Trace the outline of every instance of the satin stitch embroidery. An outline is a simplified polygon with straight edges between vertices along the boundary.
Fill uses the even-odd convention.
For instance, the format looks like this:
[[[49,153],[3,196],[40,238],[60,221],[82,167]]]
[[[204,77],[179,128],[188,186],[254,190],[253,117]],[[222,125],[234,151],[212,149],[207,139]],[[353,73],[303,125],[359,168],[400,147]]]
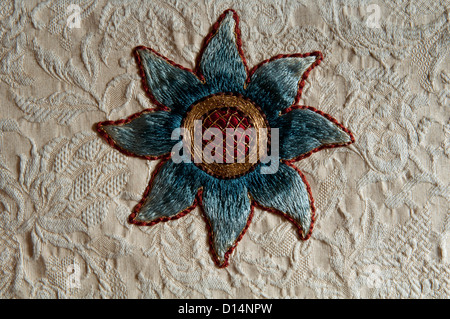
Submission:
[[[127,155],[150,160],[160,160],[140,201],[135,207],[128,222],[141,226],[152,226],[162,222],[181,218],[199,206],[208,227],[210,246],[214,261],[220,267],[227,267],[230,255],[249,227],[255,207],[282,215],[297,227],[301,239],[306,240],[311,236],[315,219],[315,209],[310,187],[303,173],[293,164],[322,149],[349,145],[355,141],[352,133],[331,116],[312,107],[298,105],[305,82],[309,74],[324,58],[319,51],[303,54],[278,55],[248,70],[242,49],[238,15],[231,9],[223,13],[206,38],[194,70],[187,69],[171,61],[149,47],[139,46],[134,51],[144,88],[155,107],[132,115],[123,120],[99,122],[96,129],[112,146]],[[252,137],[237,134],[234,145],[224,142],[214,144],[212,155],[216,159],[244,157],[245,162],[195,161],[195,157],[212,145],[203,139],[200,145],[188,145],[184,139],[172,139],[174,133],[184,128],[193,142],[196,127],[202,133],[212,131],[225,133],[229,129],[244,131],[251,128],[258,132],[265,129],[269,144],[274,136],[274,128],[278,129],[278,143],[277,170],[270,174],[261,172],[270,165],[257,154],[254,161],[250,162],[252,145],[262,140],[262,136],[257,134]],[[173,155],[175,145],[190,146],[189,161],[175,161]],[[271,145],[262,143],[269,150]],[[228,148],[235,150],[227,153]]]

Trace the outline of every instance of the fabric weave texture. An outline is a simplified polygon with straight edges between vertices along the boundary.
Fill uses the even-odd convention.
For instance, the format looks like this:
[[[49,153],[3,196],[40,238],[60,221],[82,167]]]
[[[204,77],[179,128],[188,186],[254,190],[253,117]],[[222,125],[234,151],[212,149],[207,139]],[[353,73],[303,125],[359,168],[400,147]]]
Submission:
[[[0,2],[0,292],[2,298],[426,298],[448,298],[450,294],[449,207],[450,128],[449,123],[450,82],[449,1],[401,0],[392,1],[334,0],[253,0],[248,1],[200,0],[146,1],[80,0],[6,0]],[[158,157],[171,150],[172,142],[152,139],[130,151],[140,156],[134,158],[109,146],[93,129],[93,123],[119,120],[159,105],[146,95],[132,49],[144,44],[177,64],[204,74],[203,80],[188,72],[166,69],[166,76],[177,75],[180,86],[171,88],[181,93],[185,87],[198,85],[195,95],[167,94],[168,90],[154,91],[155,98],[168,99],[178,108],[157,110],[140,120],[155,135],[165,136],[183,121],[184,112],[207,91],[202,82],[221,88],[211,68],[195,69],[203,41],[220,15],[230,7],[238,13],[242,51],[249,69],[276,55],[321,51],[324,59],[308,76],[296,105],[309,105],[332,116],[355,134],[355,144],[334,149],[325,149],[303,160],[301,148],[317,147],[319,143],[295,138],[309,112],[292,109],[280,115],[276,112],[284,106],[272,103],[270,93],[263,99],[274,108],[264,110],[268,121],[284,116],[285,120],[269,125],[297,130],[293,135],[280,133],[280,157],[299,160],[279,171],[288,179],[296,166],[309,182],[316,210],[314,230],[307,241],[300,240],[296,227],[282,216],[264,211],[266,192],[278,185],[269,175],[252,176],[252,195],[261,205],[254,206],[251,225],[230,257],[228,268],[217,268],[209,253],[208,229],[198,206],[181,218],[147,228],[128,223],[128,216],[140,201],[155,170],[168,176],[160,161],[146,155],[145,148],[152,149]],[[199,186],[178,177],[189,173],[173,168],[169,182],[155,178],[154,183],[172,191],[155,194],[156,206],[174,211],[215,199],[223,193],[223,203],[230,202],[233,195],[211,179],[210,191],[200,203],[193,190]],[[225,70],[219,70],[242,96],[252,83],[239,81],[246,70],[227,75]],[[292,202],[278,201],[280,211],[293,209]],[[295,80],[285,76],[278,84],[287,85]],[[263,96],[261,86],[254,87],[257,96]],[[289,191],[302,193],[301,185]],[[245,208],[247,203],[238,201],[235,205]],[[256,71],[249,78],[262,76]]]
[[[237,12],[229,8],[221,15],[207,39],[201,52],[197,73],[179,66],[149,48],[138,46],[134,52],[143,77],[144,87],[152,100],[156,101],[161,111],[152,109],[132,115],[124,120],[100,122],[96,128],[114,147],[128,155],[143,156],[156,159],[164,153],[161,169],[154,172],[142,199],[130,216],[130,222],[142,226],[153,226],[162,221],[167,221],[184,216],[198,204],[194,202],[196,196],[209,228],[211,248],[216,264],[220,267],[228,267],[230,255],[249,227],[255,204],[284,216],[297,227],[301,238],[308,239],[313,229],[315,210],[310,188],[300,170],[291,165],[293,158],[303,158],[321,149],[348,145],[354,142],[353,134],[328,115],[295,105],[301,94],[304,83],[309,73],[323,58],[320,52],[279,56],[264,62],[249,73],[242,51]],[[264,176],[263,161],[256,164],[254,169],[224,178],[199,169],[192,161],[173,163],[170,151],[179,142],[164,126],[174,129],[184,125],[185,121],[180,122],[180,114],[185,119],[187,110],[198,107],[198,101],[213,96],[220,99],[220,94],[242,95],[252,100],[260,108],[270,127],[281,131],[281,140],[268,140],[281,148],[281,158],[275,153],[270,160],[278,163],[270,176]],[[223,121],[230,126],[235,119],[235,115]],[[228,110],[227,102],[224,107],[215,110]],[[175,188],[168,183],[184,186]],[[187,101],[195,99],[190,106]],[[202,119],[205,126],[209,121]],[[191,143],[184,140],[180,143]]]

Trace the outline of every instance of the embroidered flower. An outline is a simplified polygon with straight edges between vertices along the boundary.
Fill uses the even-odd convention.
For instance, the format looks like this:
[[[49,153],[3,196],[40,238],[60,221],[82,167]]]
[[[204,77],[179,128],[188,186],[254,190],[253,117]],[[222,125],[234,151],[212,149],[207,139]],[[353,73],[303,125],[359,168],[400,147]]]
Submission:
[[[122,120],[97,123],[97,129],[111,145],[127,155],[140,157],[150,160],[160,159],[141,200],[130,215],[129,221],[134,224],[151,226],[161,222],[180,218],[199,206],[209,228],[211,249],[216,264],[220,267],[227,267],[229,256],[248,228],[252,218],[254,207],[280,214],[289,220],[299,229],[300,237],[305,240],[309,238],[313,229],[315,209],[309,186],[302,172],[294,166],[293,162],[304,158],[321,149],[348,145],[354,141],[352,134],[332,117],[311,107],[297,105],[308,73],[323,60],[320,52],[276,56],[248,71],[241,47],[240,31],[238,25],[238,17],[235,11],[227,10],[221,16],[206,39],[194,72],[176,64],[147,47],[136,47],[135,52],[145,89],[156,108],[148,109]],[[272,152],[271,156],[277,167],[274,172],[264,173],[270,164],[256,153],[256,161],[249,161],[252,145],[259,143],[260,147],[270,149],[261,134],[254,135],[236,134],[231,141],[232,152],[228,152],[230,141],[215,143],[211,136],[206,138],[208,130],[215,129],[218,134],[232,130],[242,132],[251,128],[259,132],[266,130],[269,143],[279,142],[279,154]],[[185,149],[189,141],[196,140],[195,134],[197,123],[199,131],[204,134],[199,147],[194,143],[187,148],[191,152],[188,157],[194,161],[175,160],[175,151],[180,144]],[[191,139],[172,139],[181,128],[185,129]],[[208,150],[213,160],[201,157]],[[276,127],[279,139],[274,141]],[[246,161],[233,161],[240,156]],[[195,160],[198,154],[201,161]]]

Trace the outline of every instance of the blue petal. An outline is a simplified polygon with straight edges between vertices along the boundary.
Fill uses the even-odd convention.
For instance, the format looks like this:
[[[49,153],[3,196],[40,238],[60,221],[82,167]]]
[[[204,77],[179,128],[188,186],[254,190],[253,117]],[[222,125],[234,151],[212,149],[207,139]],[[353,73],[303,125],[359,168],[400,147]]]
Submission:
[[[147,48],[141,47],[136,50],[140,58],[142,67],[145,73],[146,81],[149,89],[157,101],[162,104],[179,113],[183,113],[193,103],[206,95],[204,86],[200,80],[191,72],[174,65]]]
[[[250,200],[247,194],[247,189],[242,179],[228,180],[221,180],[214,178],[210,178],[204,185],[203,197],[202,204],[205,215],[209,222],[213,235],[212,239],[215,253],[221,266],[226,266],[227,262],[226,253],[237,244],[237,240],[239,236],[245,228],[250,214]]]
[[[243,93],[245,83],[247,76],[247,71],[238,49],[236,31],[235,33],[236,22],[233,16],[233,12],[229,11],[222,21],[215,35],[211,38],[203,52],[200,62],[200,69],[205,79],[207,85],[212,88],[211,93],[222,92],[234,92]]]
[[[249,192],[255,201],[264,207],[274,209],[286,215],[292,219],[297,226],[300,226],[303,231],[302,236],[306,237],[311,227],[313,212],[311,208],[311,204],[306,185],[299,173],[293,168],[281,162],[278,171],[273,174],[249,174],[247,182]]]
[[[134,220],[149,222],[162,218],[169,218],[174,216],[188,208],[193,204],[196,195],[201,185],[200,180],[193,172],[193,165],[184,163],[176,164],[171,160],[168,160],[157,174],[155,178],[151,189],[137,215]]]
[[[268,117],[269,121],[281,111],[291,106],[294,102],[297,96],[300,81],[304,73],[319,57],[312,55],[305,57],[290,57],[282,58],[266,63],[259,67],[251,77],[251,81],[248,85],[246,95],[254,101],[261,107]]]
[[[158,156],[166,154],[170,152],[172,148],[178,141],[171,139],[172,131],[180,125],[181,121],[181,117],[166,111],[156,111],[152,112],[145,112],[140,115],[126,124],[109,124],[115,122],[104,122],[99,124],[99,127],[113,140],[114,144],[124,151],[139,156]]]
[[[273,122],[273,127],[279,128],[279,133],[280,157],[283,159],[292,159],[300,156],[322,146],[338,144],[346,144],[351,142],[351,137],[339,126],[323,116],[309,109],[295,109],[277,118]]]

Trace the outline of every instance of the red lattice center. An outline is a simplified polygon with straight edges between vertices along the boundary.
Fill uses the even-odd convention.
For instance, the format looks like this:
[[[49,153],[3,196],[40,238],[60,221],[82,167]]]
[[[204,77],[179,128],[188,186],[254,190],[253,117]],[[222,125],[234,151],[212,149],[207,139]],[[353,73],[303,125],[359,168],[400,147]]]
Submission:
[[[217,147],[222,143],[223,149],[223,155],[222,162],[227,163],[226,153],[232,154],[232,156],[228,156],[228,160],[231,159],[233,163],[240,158],[245,158],[249,153],[249,146],[252,141],[252,137],[251,134],[245,134],[245,131],[249,128],[254,128],[250,120],[245,114],[234,107],[226,107],[224,108],[214,109],[203,116],[202,121],[202,133],[204,134],[207,129],[212,128],[216,128],[220,130],[222,134],[222,140],[216,141],[213,137],[213,141],[203,140],[203,151],[208,143],[212,149],[211,154],[214,156]],[[232,129],[233,139],[234,143],[227,139],[227,129]]]
[[[182,127],[189,131],[189,139],[185,142],[190,144],[190,150],[194,164],[201,169],[215,177],[227,179],[244,175],[254,168],[259,161],[258,152],[259,142],[259,132],[268,128],[266,121],[258,106],[248,99],[237,95],[223,93],[209,96],[192,105],[183,120]]]

